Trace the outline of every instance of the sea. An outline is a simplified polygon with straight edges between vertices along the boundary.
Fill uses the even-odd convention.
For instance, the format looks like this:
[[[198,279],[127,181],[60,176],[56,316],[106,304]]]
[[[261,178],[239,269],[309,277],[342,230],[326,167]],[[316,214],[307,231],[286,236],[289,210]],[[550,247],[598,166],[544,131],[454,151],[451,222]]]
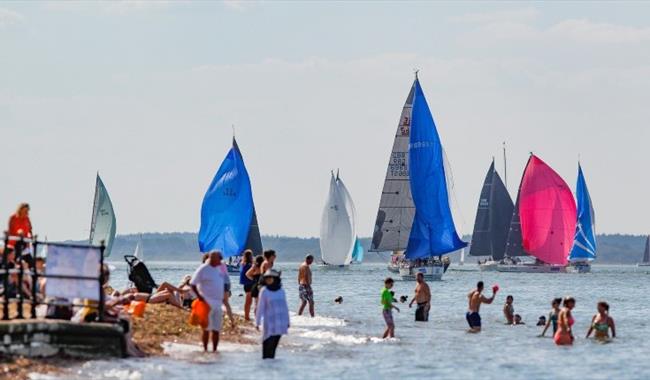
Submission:
[[[221,344],[219,354],[203,354],[197,340],[197,345],[170,344],[165,347],[168,356],[139,359],[96,360],[84,363],[59,376],[33,375],[33,379],[128,379],[132,380],[243,379],[402,379],[423,378],[446,379],[646,379],[650,376],[650,316],[648,307],[650,274],[636,267],[595,265],[590,274],[536,274],[480,272],[476,265],[452,266],[441,281],[429,283],[433,296],[430,321],[414,322],[414,311],[406,304],[397,304],[401,311],[395,314],[396,338],[383,341],[384,322],[381,314],[380,295],[384,279],[391,275],[384,264],[362,264],[336,270],[312,265],[317,317],[295,315],[299,304],[297,280],[298,263],[279,263],[291,313],[290,333],[282,338],[275,360],[261,360],[261,345]],[[539,316],[549,314],[551,299],[568,295],[575,297],[577,301],[574,311],[576,340],[573,346],[557,347],[550,336],[540,339],[541,327],[535,326]],[[498,283],[500,290],[493,304],[482,306],[483,332],[469,335],[465,318],[467,294],[479,280],[484,281],[487,289]],[[584,338],[597,304],[601,299],[610,303],[610,314],[616,321],[617,337],[611,343],[605,344]],[[197,264],[185,262],[147,262],[153,276],[159,282],[179,283],[184,275],[192,273]],[[502,309],[507,295],[513,295],[515,312],[522,316],[525,325],[505,326]],[[127,286],[126,265],[115,262],[111,281],[115,288]],[[415,282],[398,280],[394,287],[396,297],[413,294]],[[234,285],[231,302],[235,311],[243,308],[242,286]],[[333,302],[338,295],[344,298],[340,305]],[[232,276],[233,283],[238,284],[238,277]]]

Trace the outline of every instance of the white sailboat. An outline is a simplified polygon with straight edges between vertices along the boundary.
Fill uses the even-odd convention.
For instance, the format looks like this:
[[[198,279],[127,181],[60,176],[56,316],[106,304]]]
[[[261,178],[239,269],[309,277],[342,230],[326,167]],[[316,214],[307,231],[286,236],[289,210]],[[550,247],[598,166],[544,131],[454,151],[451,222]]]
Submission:
[[[349,193],[338,173],[336,177],[332,172],[330,181],[329,192],[321,220],[320,239],[321,258],[325,265],[342,267],[350,264],[352,260],[352,255],[357,240],[355,222],[355,208]]]
[[[144,262],[144,258],[143,243],[142,235],[140,235],[139,240],[134,250],[133,256],[137,258],[141,261]]]
[[[97,174],[92,216],[89,240],[89,244],[98,246],[103,243],[105,245],[104,256],[107,257],[110,255],[116,232],[116,219],[112,203],[106,188],[98,173]]]

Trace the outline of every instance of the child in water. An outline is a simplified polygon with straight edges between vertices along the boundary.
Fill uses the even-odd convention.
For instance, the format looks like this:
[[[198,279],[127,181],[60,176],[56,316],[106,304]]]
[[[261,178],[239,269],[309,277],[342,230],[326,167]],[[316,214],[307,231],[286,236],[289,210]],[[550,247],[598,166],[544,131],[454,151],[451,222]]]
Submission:
[[[385,322],[387,326],[382,338],[394,338],[394,329],[395,327],[392,314],[392,309],[400,311],[397,307],[393,305],[393,295],[390,290],[394,284],[394,280],[389,277],[384,280],[385,287],[382,289],[381,298],[381,303],[383,307],[383,315]]]

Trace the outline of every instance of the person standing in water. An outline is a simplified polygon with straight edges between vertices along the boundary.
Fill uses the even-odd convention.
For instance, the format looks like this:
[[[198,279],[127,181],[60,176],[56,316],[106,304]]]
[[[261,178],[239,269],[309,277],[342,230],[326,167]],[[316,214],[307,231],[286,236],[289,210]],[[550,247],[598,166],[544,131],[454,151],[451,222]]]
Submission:
[[[264,258],[264,262],[262,264],[260,269],[262,274],[266,273],[268,270],[273,268],[274,262],[276,258],[276,252],[273,250],[265,250],[263,254]]]
[[[604,341],[608,341],[610,339],[609,332],[610,328],[612,333],[612,338],[616,338],[615,324],[613,318],[609,314],[609,306],[607,302],[600,301],[602,302],[598,302],[597,307],[598,313],[593,316],[591,324],[586,336],[588,339],[591,335],[591,333],[595,331],[594,338],[598,340]]]
[[[490,304],[494,301],[498,288],[493,286],[493,292],[492,297],[488,298],[482,294],[484,287],[483,281],[479,281],[476,288],[468,294],[468,310],[466,314],[466,319],[470,328],[467,332],[473,333],[477,333],[481,331],[481,318],[479,313],[481,304]]]
[[[414,296],[409,304],[409,308],[411,308],[414,302],[417,302],[417,307],[415,313],[415,321],[421,321],[423,322],[428,321],[430,306],[431,308],[431,296],[430,289],[428,285],[424,279],[424,275],[421,273],[417,273],[416,278],[417,283]]]
[[[562,310],[558,313],[558,328],[554,336],[554,342],[558,345],[573,345],[574,337],[572,333],[572,328],[574,321],[571,311],[575,306],[575,299],[572,297],[565,297],[563,301],[563,306]]]
[[[254,313],[257,314],[258,300],[259,292],[261,288],[260,281],[262,275],[261,271],[261,267],[264,261],[264,257],[260,255],[255,257],[254,263],[252,267],[247,271],[246,276],[253,284],[251,291],[251,297],[255,300],[254,305]]]
[[[285,292],[281,287],[281,283],[280,272],[270,269],[264,273],[263,278],[265,286],[260,292],[258,311],[256,315],[256,328],[259,332],[259,325],[263,323],[263,359],[274,359],[276,350],[282,335],[287,334],[290,323],[290,319]]]
[[[387,326],[383,336],[384,339],[389,338],[394,338],[394,333],[395,327],[393,318],[392,313],[392,308],[400,312],[399,308],[393,305],[393,294],[390,290],[394,284],[394,280],[389,277],[384,280],[385,287],[382,289],[381,298],[381,303],[383,307],[383,315],[385,322]]]
[[[252,280],[247,277],[248,271],[252,268],[253,264],[253,252],[248,249],[244,251],[240,271],[240,283],[243,287],[245,293],[244,314],[244,319],[249,322],[250,318],[250,311],[252,303],[252,296],[251,294],[253,286],[257,284]]]
[[[210,311],[208,317],[208,326],[202,331],[202,340],[204,351],[208,351],[208,343],[211,333],[212,337],[212,349],[216,353],[219,342],[219,338],[222,322],[222,307],[224,296],[224,279],[220,268],[222,258],[220,252],[211,252],[208,256],[208,258],[195,272],[190,282],[191,287],[199,300],[207,303],[210,307]]]
[[[513,303],[514,299],[512,295],[508,295],[506,298],[506,301],[503,308],[503,312],[506,319],[506,324],[511,325],[515,324],[514,323],[514,314],[515,316]]]
[[[557,328],[558,316],[560,311],[560,307],[562,300],[561,298],[555,298],[552,302],[552,309],[549,313],[549,315],[545,323],[545,327],[539,337],[544,337],[547,330],[552,324],[553,332],[553,336],[557,332]]]
[[[309,312],[312,318],[315,316],[313,293],[312,286],[311,288],[312,280],[312,273],[310,269],[310,265],[312,264],[314,259],[312,255],[307,255],[304,262],[300,266],[298,272],[299,295],[301,302],[301,304],[298,311],[298,315],[302,315],[303,311],[307,304],[309,304]]]

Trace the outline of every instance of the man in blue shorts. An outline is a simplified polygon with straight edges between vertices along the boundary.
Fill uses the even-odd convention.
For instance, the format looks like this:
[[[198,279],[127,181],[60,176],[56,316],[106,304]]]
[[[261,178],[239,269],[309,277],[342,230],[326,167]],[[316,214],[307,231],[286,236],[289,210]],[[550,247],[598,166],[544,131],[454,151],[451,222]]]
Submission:
[[[468,323],[470,328],[467,332],[473,333],[477,333],[481,331],[481,318],[479,312],[481,303],[490,304],[492,303],[498,290],[499,289],[493,289],[492,297],[488,298],[483,295],[482,292],[484,288],[484,284],[483,281],[478,281],[476,289],[472,290],[468,295],[469,304],[468,308],[468,312],[466,314],[466,319]]]

